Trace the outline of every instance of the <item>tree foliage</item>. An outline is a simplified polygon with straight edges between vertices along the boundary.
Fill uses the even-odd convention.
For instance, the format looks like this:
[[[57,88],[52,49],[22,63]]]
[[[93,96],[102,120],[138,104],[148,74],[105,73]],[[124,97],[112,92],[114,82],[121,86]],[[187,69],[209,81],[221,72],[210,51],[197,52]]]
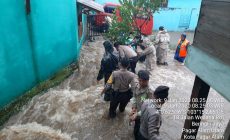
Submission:
[[[150,18],[153,14],[155,12],[158,10],[163,0],[119,0],[121,6],[117,7],[117,8],[114,12],[114,14],[112,18],[112,22],[110,26],[109,30],[107,34],[107,37],[113,41],[119,41],[123,43],[125,43],[130,37],[139,36],[141,33],[140,29]],[[138,27],[135,19],[139,17],[144,17],[145,20],[143,24],[139,26]],[[120,17],[117,17],[115,14],[116,10],[120,12]]]

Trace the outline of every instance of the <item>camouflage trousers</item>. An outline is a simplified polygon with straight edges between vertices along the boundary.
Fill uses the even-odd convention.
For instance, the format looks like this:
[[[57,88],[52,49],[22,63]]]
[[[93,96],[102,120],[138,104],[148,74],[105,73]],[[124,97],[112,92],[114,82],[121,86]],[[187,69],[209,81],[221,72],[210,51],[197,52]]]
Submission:
[[[157,47],[156,54],[157,60],[160,64],[161,63],[167,62],[167,53],[168,49],[164,49],[160,47]]]
[[[153,56],[148,56],[147,54],[145,61],[146,70],[149,71],[153,70],[154,60]]]

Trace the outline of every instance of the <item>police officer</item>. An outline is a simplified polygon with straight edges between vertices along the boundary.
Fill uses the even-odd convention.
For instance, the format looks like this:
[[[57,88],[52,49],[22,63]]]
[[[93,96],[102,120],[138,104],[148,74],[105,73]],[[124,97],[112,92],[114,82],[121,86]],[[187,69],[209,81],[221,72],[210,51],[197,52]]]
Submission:
[[[119,56],[120,58],[124,58],[125,57],[129,59],[130,63],[130,67],[132,72],[135,73],[135,70],[138,59],[137,54],[133,49],[131,46],[120,45],[120,44],[119,42],[115,42],[114,45],[114,46],[117,50],[119,52]]]
[[[168,98],[168,93],[169,87],[165,86],[161,86],[157,87],[152,97],[152,99],[145,100],[141,107],[141,111],[140,128],[139,132],[137,134],[136,140],[161,140],[159,132],[160,127],[162,123],[161,111],[161,107],[165,102]],[[134,115],[134,119],[136,115]]]
[[[114,50],[112,45],[111,42],[107,41],[106,40],[103,44],[104,48],[105,48],[105,52],[101,61],[101,65],[100,68],[97,78],[98,82],[99,81],[103,78],[104,78],[104,81],[105,85],[110,76],[112,72],[116,69],[118,69],[118,56]]]
[[[139,52],[137,51],[138,52],[138,56],[141,57],[145,56],[145,62],[146,70],[150,72],[152,69],[153,71],[153,64],[155,56],[155,51],[156,53],[155,47],[153,46],[148,38],[146,38],[142,41],[144,42],[140,45],[143,45],[144,46],[144,50]]]
[[[138,77],[133,80],[132,84],[132,88],[133,96],[131,100],[132,106],[132,111],[130,115],[130,119],[133,121],[135,121],[134,131],[134,135],[136,139],[139,131],[140,125],[140,116],[141,106],[144,101],[144,100],[148,99],[152,97],[153,91],[149,86],[149,72],[145,70],[140,70],[138,73]],[[135,116],[136,115],[138,116]]]
[[[119,104],[119,110],[120,112],[124,112],[125,108],[129,101],[132,96],[132,93],[129,87],[135,76],[135,74],[131,72],[130,73],[127,69],[129,65],[129,59],[125,57],[121,59],[120,64],[120,70],[116,71],[113,72],[110,77],[102,93],[111,88],[113,89],[113,92],[111,98],[109,110],[109,117],[112,118],[116,117],[116,110]]]
[[[98,83],[103,77],[104,79],[104,84],[105,82],[105,85],[108,80],[111,74],[114,70],[118,69],[118,55],[114,50],[112,45],[111,42],[107,41],[106,40],[103,44],[104,48],[105,48],[105,52],[103,57],[101,61],[101,65],[100,68],[97,78]],[[108,93],[105,93],[104,99],[107,101],[111,100],[110,99]]]
[[[168,65],[167,60],[167,53],[169,46],[170,41],[170,37],[166,30],[165,30],[163,26],[160,26],[159,28],[159,32],[157,33],[156,40],[154,42],[157,48],[156,48],[157,64],[160,65]]]

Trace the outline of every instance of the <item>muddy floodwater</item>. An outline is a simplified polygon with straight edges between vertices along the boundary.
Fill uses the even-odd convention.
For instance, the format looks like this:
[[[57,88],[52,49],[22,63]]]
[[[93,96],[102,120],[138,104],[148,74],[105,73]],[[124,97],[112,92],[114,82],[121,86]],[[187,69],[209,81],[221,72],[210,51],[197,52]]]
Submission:
[[[98,38],[96,42],[90,42],[88,46],[83,46],[81,53],[80,64],[80,69],[75,71],[74,74],[64,81],[58,86],[53,88],[42,94],[35,97],[25,106],[23,110],[14,116],[11,117],[0,132],[0,140],[133,140],[133,136],[132,133],[134,124],[129,124],[128,114],[131,109],[130,104],[129,104],[124,113],[119,113],[115,119],[108,119],[108,113],[109,103],[102,100],[100,93],[103,88],[103,79],[98,85],[96,82],[96,77],[99,69],[100,61],[104,51],[102,44],[103,42],[102,38]],[[170,87],[169,94],[169,101],[162,107],[163,119],[162,126],[159,132],[164,140],[179,140],[182,132],[189,99],[192,91],[195,75],[186,68],[173,60],[173,51],[170,51],[168,56],[169,66],[154,66],[154,70],[151,72],[150,85],[153,89],[160,85],[166,85]],[[215,90],[211,89],[208,98],[207,107],[204,112],[205,114],[199,130],[197,139],[204,140],[213,140],[221,137],[230,117],[230,103],[221,96]],[[137,71],[143,68],[144,64],[137,63]]]

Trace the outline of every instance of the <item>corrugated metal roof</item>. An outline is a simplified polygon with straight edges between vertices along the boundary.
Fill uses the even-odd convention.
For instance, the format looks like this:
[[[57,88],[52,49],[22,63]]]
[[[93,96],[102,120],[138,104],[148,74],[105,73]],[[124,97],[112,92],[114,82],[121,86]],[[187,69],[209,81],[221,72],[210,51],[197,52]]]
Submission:
[[[100,12],[104,12],[104,10],[103,5],[100,4],[95,2],[92,0],[77,0],[77,2],[87,7]]]

